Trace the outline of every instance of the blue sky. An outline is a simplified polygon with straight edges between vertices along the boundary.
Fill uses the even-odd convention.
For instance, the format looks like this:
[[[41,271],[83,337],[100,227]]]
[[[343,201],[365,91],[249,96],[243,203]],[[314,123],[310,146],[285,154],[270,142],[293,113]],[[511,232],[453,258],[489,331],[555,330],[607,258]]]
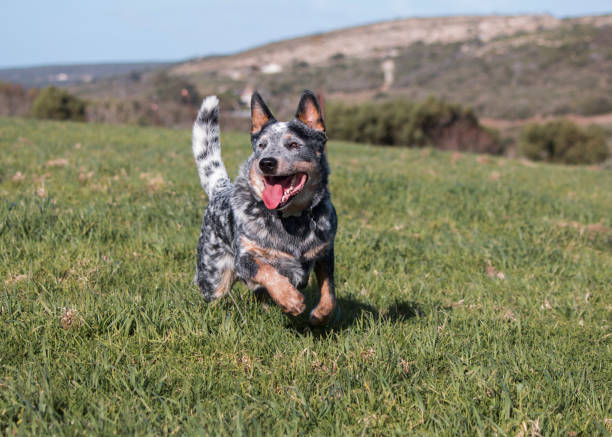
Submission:
[[[550,13],[558,17],[607,13],[612,13],[612,2],[608,0],[518,0],[486,1],[464,0],[453,1],[431,0],[408,1],[394,0],[330,0],[258,1],[230,0],[221,1],[195,0],[124,0],[78,1],[56,0],[1,0],[2,25],[0,29],[0,67],[111,61],[176,60],[216,53],[231,53],[272,41],[371,22],[403,17],[484,14]]]

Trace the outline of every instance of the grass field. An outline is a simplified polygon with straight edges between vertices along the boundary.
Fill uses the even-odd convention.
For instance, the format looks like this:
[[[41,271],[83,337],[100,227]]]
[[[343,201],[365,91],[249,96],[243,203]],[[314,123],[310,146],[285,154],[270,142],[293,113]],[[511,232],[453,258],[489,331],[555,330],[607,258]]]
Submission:
[[[608,435],[612,424],[612,172],[582,167],[565,167],[423,150],[378,148],[333,142],[328,147],[332,169],[331,192],[340,219],[336,244],[337,289],[341,311],[329,329],[311,331],[305,322],[258,303],[242,285],[235,287],[232,296],[216,304],[206,305],[192,282],[196,241],[206,200],[198,183],[188,131],[0,119],[0,434],[83,434],[348,435],[352,434],[533,435]],[[232,176],[250,151],[246,134],[222,135],[224,159]],[[312,282],[307,293],[317,294]]]

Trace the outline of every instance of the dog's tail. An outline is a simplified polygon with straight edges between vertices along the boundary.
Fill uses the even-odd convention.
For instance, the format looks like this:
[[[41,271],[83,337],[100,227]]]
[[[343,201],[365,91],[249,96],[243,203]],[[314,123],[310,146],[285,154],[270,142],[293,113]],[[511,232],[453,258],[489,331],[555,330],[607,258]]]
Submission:
[[[220,142],[219,135],[219,99],[215,96],[208,96],[203,101],[196,120],[193,127],[192,146],[201,185],[210,199],[219,188],[230,185],[230,180],[221,158]]]

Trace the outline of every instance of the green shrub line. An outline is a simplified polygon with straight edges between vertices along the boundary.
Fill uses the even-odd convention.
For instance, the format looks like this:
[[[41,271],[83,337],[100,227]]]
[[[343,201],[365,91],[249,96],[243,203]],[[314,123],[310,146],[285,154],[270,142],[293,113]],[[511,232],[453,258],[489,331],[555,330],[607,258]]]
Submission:
[[[325,108],[326,123],[330,138],[365,143],[414,147],[432,146],[437,148],[476,152],[501,153],[503,149],[497,135],[479,125],[477,117],[471,109],[430,96],[422,101],[395,100],[354,105],[335,102],[328,103]]]
[[[326,104],[325,113],[329,138],[370,144],[415,147],[429,146],[440,149],[479,153],[502,154],[509,147],[514,148],[514,136],[503,138],[497,130],[481,125],[473,110],[460,104],[447,102],[440,98],[430,96],[423,101],[400,99],[354,104],[331,101]],[[201,97],[195,86],[183,78],[160,72],[152,76],[152,92],[146,96],[135,96],[128,99],[112,99],[85,101],[65,90],[54,87],[25,91],[22,87],[0,83],[0,100],[6,105],[4,115],[29,115],[35,118],[44,119],[173,126],[187,126],[191,124]],[[530,123],[523,127],[518,144],[518,152],[529,159],[566,164],[598,164],[606,161],[610,154],[605,131],[596,125],[581,128],[569,120],[559,120],[543,124]],[[229,127],[245,127],[247,122],[231,115],[231,110],[240,109],[240,103],[230,91],[219,94],[226,108],[224,119]]]

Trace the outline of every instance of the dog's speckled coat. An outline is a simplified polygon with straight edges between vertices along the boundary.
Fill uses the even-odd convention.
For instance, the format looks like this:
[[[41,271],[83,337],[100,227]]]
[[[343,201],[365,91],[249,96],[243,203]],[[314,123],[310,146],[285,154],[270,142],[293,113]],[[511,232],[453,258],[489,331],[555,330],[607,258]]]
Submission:
[[[295,119],[288,122],[276,121],[258,93],[253,94],[251,105],[251,138],[253,153],[241,167],[239,175],[232,185],[221,159],[218,119],[218,99],[214,96],[207,97],[203,102],[193,129],[193,150],[201,183],[209,198],[198,243],[195,281],[199,286],[205,299],[210,301],[224,296],[236,280],[243,280],[251,290],[265,288],[274,301],[286,312],[296,315],[304,311],[304,296],[296,289],[305,287],[314,268],[321,291],[320,303],[310,312],[310,324],[317,325],[328,323],[335,307],[334,280],[334,238],[337,226],[337,219],[327,186],[329,170],[325,152],[326,136],[320,108],[313,92],[305,91],[301,97]],[[279,204],[276,209],[268,209],[262,200],[263,176],[283,176],[306,172],[308,177],[304,187],[284,204]],[[274,171],[264,171],[260,160],[268,158],[276,162]]]

